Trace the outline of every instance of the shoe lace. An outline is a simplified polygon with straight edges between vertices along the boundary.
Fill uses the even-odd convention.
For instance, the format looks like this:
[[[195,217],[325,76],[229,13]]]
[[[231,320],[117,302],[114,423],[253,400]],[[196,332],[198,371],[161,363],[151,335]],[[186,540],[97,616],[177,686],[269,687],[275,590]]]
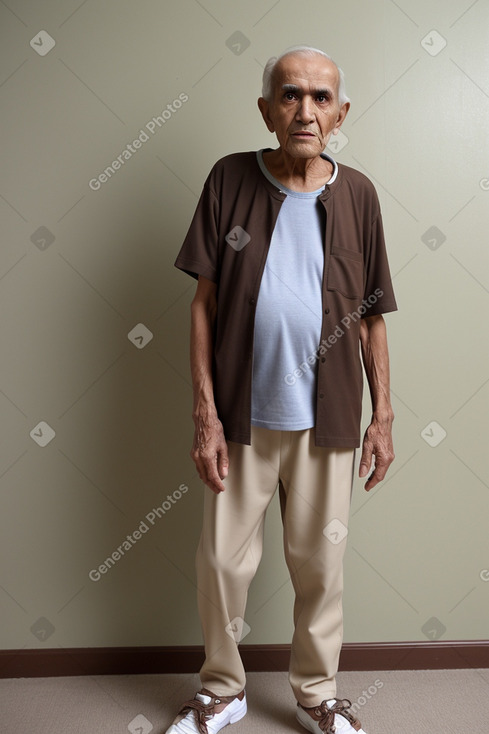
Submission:
[[[207,704],[195,698],[184,703],[179,713],[184,714],[193,711],[197,727],[200,734],[208,734],[207,721],[215,715],[215,706],[221,703],[227,704],[234,700],[235,696],[222,697],[212,697],[210,702]]]
[[[318,724],[320,729],[326,734],[335,734],[336,728],[334,723],[336,714],[340,715],[346,719],[351,725],[358,730],[360,727],[359,721],[347,710],[352,705],[350,700],[346,699],[336,699],[334,705],[330,708],[324,700],[314,711],[315,715],[319,717]]]

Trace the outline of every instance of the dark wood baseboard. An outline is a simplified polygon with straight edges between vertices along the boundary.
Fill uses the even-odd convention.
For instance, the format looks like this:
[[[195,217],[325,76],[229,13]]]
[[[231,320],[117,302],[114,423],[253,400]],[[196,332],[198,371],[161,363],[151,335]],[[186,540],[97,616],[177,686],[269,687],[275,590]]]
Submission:
[[[0,678],[139,674],[169,674],[198,672],[204,658],[202,646],[176,646],[170,647],[78,648],[30,649],[0,651]],[[344,643],[340,659],[340,671],[445,669],[468,668],[489,668],[489,640],[467,641]],[[240,645],[240,652],[247,671],[287,671],[289,662],[290,645]]]

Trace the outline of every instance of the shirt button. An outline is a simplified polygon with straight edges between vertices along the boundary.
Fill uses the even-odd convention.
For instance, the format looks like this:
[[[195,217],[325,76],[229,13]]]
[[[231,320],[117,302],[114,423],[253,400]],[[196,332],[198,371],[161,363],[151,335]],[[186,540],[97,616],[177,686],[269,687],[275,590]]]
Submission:
[[[249,300],[249,304],[252,305],[256,304],[255,303],[255,298],[251,297]]]
[[[330,313],[330,309],[328,308],[327,307],[324,311],[324,312],[326,315]]]
[[[324,356],[321,358],[321,362],[324,363],[325,363],[326,359]]]
[[[319,397],[320,399],[324,399],[324,393],[321,392],[319,395]]]

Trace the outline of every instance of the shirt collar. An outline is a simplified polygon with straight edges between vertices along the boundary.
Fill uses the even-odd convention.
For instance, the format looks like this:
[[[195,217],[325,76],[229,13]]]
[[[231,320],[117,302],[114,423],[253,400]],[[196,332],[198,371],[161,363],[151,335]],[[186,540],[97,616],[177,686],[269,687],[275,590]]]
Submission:
[[[281,184],[278,180],[273,177],[266,167],[263,161],[263,153],[271,149],[267,148],[258,150],[256,154],[258,164],[262,173],[267,179],[271,183],[280,191],[285,193],[289,190]],[[330,185],[335,182],[338,174],[338,164],[332,157],[324,152],[321,152],[320,156],[331,163],[333,167],[333,172],[330,179],[326,182],[324,186],[312,193],[321,193],[325,187]]]

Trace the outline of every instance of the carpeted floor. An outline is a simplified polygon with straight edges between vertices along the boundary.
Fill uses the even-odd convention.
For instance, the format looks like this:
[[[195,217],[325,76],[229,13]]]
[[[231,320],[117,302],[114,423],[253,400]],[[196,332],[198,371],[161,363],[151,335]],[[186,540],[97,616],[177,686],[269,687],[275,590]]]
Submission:
[[[200,686],[197,675],[141,675],[16,679],[0,680],[0,733],[5,734],[132,734],[163,734],[173,719],[182,701],[192,696]],[[349,698],[367,734],[489,734],[489,669],[482,670],[345,672],[338,675],[338,697]],[[225,730],[229,734],[298,734],[304,731],[295,719],[295,705],[285,673],[249,673],[247,682],[248,716]]]

